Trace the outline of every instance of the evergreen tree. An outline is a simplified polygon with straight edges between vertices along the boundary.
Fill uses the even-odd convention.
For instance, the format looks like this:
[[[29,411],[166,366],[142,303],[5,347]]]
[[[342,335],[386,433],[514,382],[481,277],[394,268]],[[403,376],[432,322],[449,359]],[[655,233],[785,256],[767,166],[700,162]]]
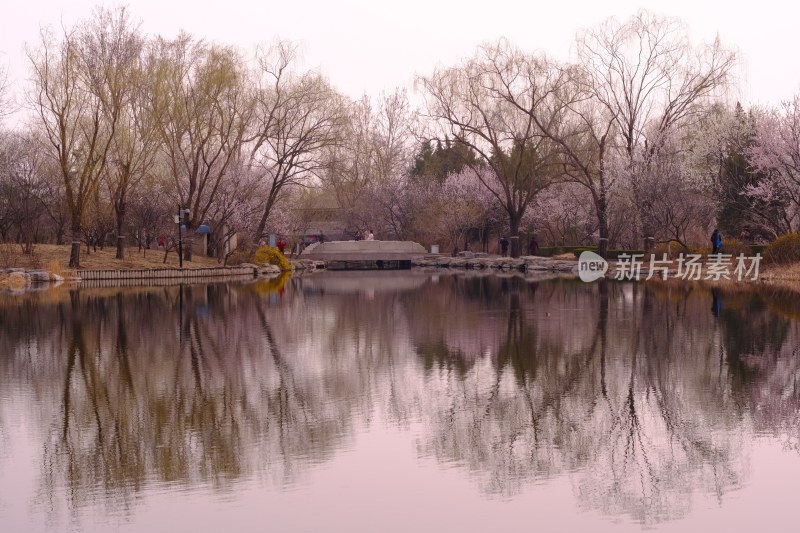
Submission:
[[[435,149],[429,140],[424,141],[417,152],[411,172],[412,176],[432,179],[441,184],[449,174],[459,172],[466,166],[475,166],[477,159],[475,152],[468,146],[462,143],[452,141],[446,137],[444,145],[437,139]]]

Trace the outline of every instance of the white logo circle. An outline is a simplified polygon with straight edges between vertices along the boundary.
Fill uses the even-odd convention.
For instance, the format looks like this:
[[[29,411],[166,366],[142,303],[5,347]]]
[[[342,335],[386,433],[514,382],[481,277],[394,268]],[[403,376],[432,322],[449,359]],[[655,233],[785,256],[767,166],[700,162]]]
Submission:
[[[604,276],[608,269],[608,264],[606,260],[594,252],[590,251],[585,251],[580,254],[578,265],[578,274],[581,280],[585,282],[592,282]]]

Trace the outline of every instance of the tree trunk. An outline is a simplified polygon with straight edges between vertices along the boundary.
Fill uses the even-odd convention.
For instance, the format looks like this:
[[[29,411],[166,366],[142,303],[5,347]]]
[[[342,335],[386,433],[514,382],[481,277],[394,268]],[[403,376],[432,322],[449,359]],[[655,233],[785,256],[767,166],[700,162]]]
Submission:
[[[262,237],[266,228],[266,224],[269,211],[266,209],[260,220],[256,230],[255,237],[257,243]]]
[[[82,222],[82,212],[78,209],[72,209],[70,218],[71,220],[71,244],[70,261],[67,267],[77,269],[81,268],[80,261],[80,252],[81,238],[83,234]]]
[[[187,229],[187,234],[184,235],[182,246],[183,246],[183,261],[192,261],[192,248],[193,238],[188,235],[188,227]]]
[[[116,224],[117,226],[116,231],[117,235],[116,240],[116,254],[115,258],[121,260],[125,258],[123,229],[124,225],[125,209],[124,207],[119,207],[116,211]]]
[[[69,268],[80,269],[80,241],[74,239],[71,244],[71,248],[69,264],[68,263]]]
[[[605,259],[607,255],[609,234],[607,214],[607,201],[604,178],[601,178],[600,183],[600,189],[596,205],[599,228],[599,232],[598,255]]]
[[[115,258],[120,260],[124,260],[125,256],[124,247],[124,239],[125,239],[124,235],[119,235],[118,233],[116,240],[116,253]]]
[[[275,201],[271,193],[265,205],[263,213],[256,230],[255,237],[257,243],[263,236],[266,230],[266,224],[273,205]]]
[[[512,216],[510,219],[510,255],[512,258],[516,258],[520,257],[520,242],[519,235],[520,217],[516,217]]]
[[[599,232],[600,236],[598,244],[598,255],[605,259],[607,257],[608,249],[608,228],[605,211],[602,215],[598,215],[600,226]]]

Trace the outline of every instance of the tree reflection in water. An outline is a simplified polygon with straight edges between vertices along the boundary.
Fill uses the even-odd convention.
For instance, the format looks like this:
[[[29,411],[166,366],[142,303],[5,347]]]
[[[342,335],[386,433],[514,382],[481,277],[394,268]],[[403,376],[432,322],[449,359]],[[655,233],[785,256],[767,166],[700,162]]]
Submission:
[[[4,334],[0,338],[0,387],[29,390],[26,407],[42,431],[42,504],[64,497],[75,511],[100,499],[108,505],[130,507],[142,488],[165,483],[230,491],[235,484],[255,477],[283,487],[301,482],[309,468],[326,461],[377,422],[423,429],[413,432],[418,455],[468,469],[485,492],[511,498],[530,483],[568,475],[580,506],[651,523],[687,515],[695,491],[722,497],[748,479],[747,458],[755,432],[775,434],[788,448],[798,449],[798,308],[792,296],[698,289],[683,285],[599,283],[474,275],[430,276],[415,272],[405,278],[327,273],[269,285],[215,285],[117,291],[80,289],[2,301]]]

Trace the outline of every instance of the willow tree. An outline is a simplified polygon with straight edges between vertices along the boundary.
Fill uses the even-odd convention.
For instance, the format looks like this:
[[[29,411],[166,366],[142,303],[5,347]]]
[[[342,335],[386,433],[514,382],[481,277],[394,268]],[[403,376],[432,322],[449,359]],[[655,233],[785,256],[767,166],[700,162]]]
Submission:
[[[149,96],[144,55],[146,40],[139,30],[138,23],[132,21],[125,8],[110,10],[100,8],[83,33],[81,43],[88,79],[100,103],[101,118],[105,123],[114,125],[114,135],[110,138],[103,171],[100,176],[101,184],[105,184],[113,208],[116,221],[116,259],[124,259],[125,219],[128,197],[148,170],[155,155],[155,128],[146,104]]]
[[[39,46],[27,49],[32,75],[29,99],[45,137],[44,149],[56,163],[64,183],[66,202],[69,213],[72,244],[69,267],[80,268],[80,244],[88,206],[96,194],[99,182],[105,170],[110,150],[119,125],[119,106],[129,90],[126,67],[129,63],[131,51],[127,46],[134,33],[126,23],[123,9],[115,15],[100,9],[93,21],[85,22],[71,29],[65,29],[59,34],[47,29],[42,29]],[[102,28],[108,21],[120,22],[119,26]],[[98,34],[101,29],[107,33]]]
[[[609,240],[609,201],[617,178],[611,168],[612,159],[610,154],[613,149],[614,120],[603,113],[602,109],[592,100],[586,91],[585,75],[580,69],[567,65],[549,64],[546,76],[547,84],[529,95],[520,92],[516,87],[535,86],[536,80],[542,77],[541,69],[537,65],[535,58],[518,51],[511,51],[511,55],[518,66],[512,70],[497,70],[500,82],[490,87],[493,97],[502,100],[531,118],[536,131],[550,142],[550,149],[555,151],[562,181],[578,183],[588,189],[597,218],[599,238],[598,253],[605,258]],[[543,111],[532,112],[533,102]]]
[[[154,79],[152,89],[151,111],[156,120],[159,143],[173,187],[174,198],[178,207],[188,210],[187,235],[207,218],[222,184],[239,154],[250,113],[251,100],[247,84],[247,74],[242,58],[233,48],[203,43],[184,33],[173,40],[158,39],[152,48],[148,61]],[[191,236],[184,250],[184,259],[191,260]]]
[[[522,219],[537,194],[560,176],[559,156],[556,143],[540,131],[537,122],[548,124],[558,119],[558,109],[545,105],[554,82],[551,63],[543,56],[524,56],[502,40],[497,45],[481,47],[476,56],[457,66],[438,70],[428,77],[419,80],[425,92],[426,112],[434,139],[444,142],[449,138],[470,148],[478,157],[464,162],[472,167],[481,182],[503,207],[508,217],[513,257],[520,256],[519,231]]]

